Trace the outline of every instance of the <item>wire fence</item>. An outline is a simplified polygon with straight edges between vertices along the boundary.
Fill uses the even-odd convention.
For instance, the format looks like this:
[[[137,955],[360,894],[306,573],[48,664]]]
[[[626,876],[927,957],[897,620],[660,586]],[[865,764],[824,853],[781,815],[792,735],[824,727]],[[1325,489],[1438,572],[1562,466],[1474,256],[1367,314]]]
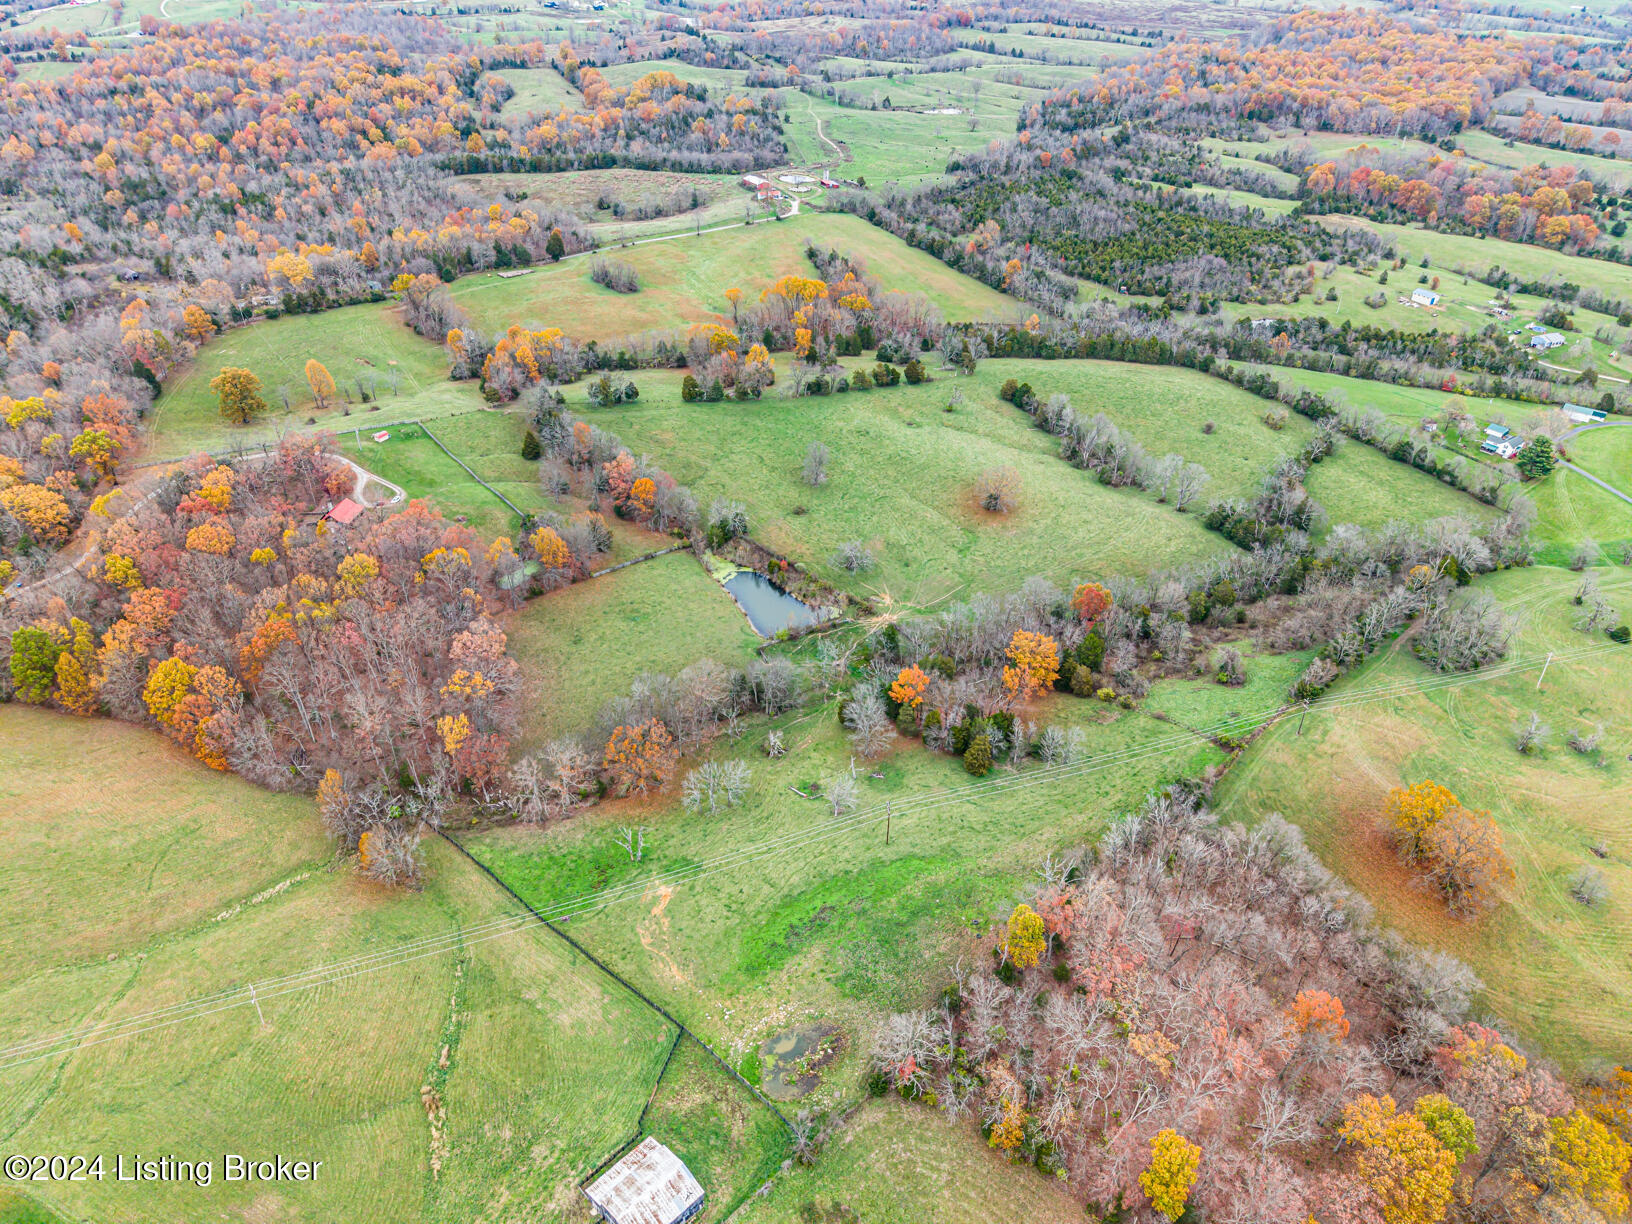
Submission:
[[[541,924],[564,941],[587,960],[627,990],[653,1011],[678,1028],[683,1035],[690,1037],[724,1070],[783,1123],[791,1134],[794,1130],[792,1123],[770,1099],[748,1081],[707,1042],[682,1021],[591,952],[581,943],[539,912],[501,877],[444,830],[438,830],[439,835],[519,904]]]

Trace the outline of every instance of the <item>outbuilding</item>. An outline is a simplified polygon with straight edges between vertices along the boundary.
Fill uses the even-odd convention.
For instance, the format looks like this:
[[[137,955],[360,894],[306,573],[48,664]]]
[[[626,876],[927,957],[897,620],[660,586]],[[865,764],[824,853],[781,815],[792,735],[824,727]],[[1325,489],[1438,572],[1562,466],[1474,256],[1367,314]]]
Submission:
[[[332,507],[323,517],[344,526],[349,526],[363,511],[364,507],[350,497],[343,498]]]
[[[1432,307],[1438,307],[1441,296],[1436,292],[1428,289],[1419,288],[1412,291],[1411,300],[1414,305]]]
[[[1530,347],[1543,351],[1562,346],[1565,342],[1564,337],[1557,332],[1543,332],[1543,333],[1531,336]]]
[[[700,1212],[704,1201],[704,1191],[683,1162],[669,1149],[654,1137],[648,1136],[583,1190],[600,1218],[611,1224],[680,1224],[693,1218]]]
[[[1603,409],[1596,409],[1569,402],[1561,404],[1561,409],[1574,424],[1593,424],[1603,422],[1608,415]]]

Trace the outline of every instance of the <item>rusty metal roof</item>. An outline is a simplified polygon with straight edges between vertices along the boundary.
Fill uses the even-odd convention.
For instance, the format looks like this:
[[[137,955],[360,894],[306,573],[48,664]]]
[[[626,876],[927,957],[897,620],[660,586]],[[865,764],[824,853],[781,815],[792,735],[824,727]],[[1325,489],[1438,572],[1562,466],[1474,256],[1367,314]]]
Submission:
[[[703,1189],[678,1157],[654,1137],[648,1136],[584,1190],[590,1202],[615,1224],[674,1224],[699,1204],[705,1195]]]

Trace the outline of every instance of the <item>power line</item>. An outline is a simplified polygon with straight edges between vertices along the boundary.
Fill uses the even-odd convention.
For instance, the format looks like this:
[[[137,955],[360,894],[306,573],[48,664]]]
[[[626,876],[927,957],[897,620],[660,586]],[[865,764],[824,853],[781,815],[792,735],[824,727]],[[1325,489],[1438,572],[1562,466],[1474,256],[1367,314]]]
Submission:
[[[673,888],[729,870],[737,870],[772,855],[781,856],[881,822],[935,811],[969,799],[1071,779],[1168,755],[1176,748],[1270,724],[1297,707],[1281,705],[1073,762],[1013,773],[945,789],[901,802],[892,801],[830,818],[679,869],[554,902],[533,911],[499,916],[483,922],[271,979],[259,979],[192,1000],[110,1022],[92,1021],[71,1029],[0,1048],[0,1070],[166,1027],[304,990],[333,984],[516,932],[541,920],[556,922],[593,913],[658,888]],[[1317,707],[1335,712],[1414,693],[1431,693],[1497,679],[1546,665],[1540,660],[1513,660],[1471,673],[1454,673],[1417,680],[1401,680],[1354,690]],[[1609,645],[1552,653],[1551,662],[1564,664],[1582,661],[1618,649]]]

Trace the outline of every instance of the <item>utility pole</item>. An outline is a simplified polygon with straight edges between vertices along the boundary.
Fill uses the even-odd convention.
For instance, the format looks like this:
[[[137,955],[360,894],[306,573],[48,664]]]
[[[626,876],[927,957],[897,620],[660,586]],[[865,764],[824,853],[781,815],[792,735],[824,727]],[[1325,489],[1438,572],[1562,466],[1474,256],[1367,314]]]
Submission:
[[[1541,673],[1538,677],[1536,688],[1539,691],[1542,682],[1550,665],[1551,660],[1554,653],[1550,651],[1545,662]]]
[[[264,1015],[260,1007],[253,983],[251,983],[248,988],[251,995],[252,1002],[254,1003],[259,1021],[263,1028],[265,1027]]]
[[[1308,708],[1308,702],[1306,699],[1301,705],[1297,735],[1301,736],[1303,729],[1304,721]]]
[[[886,800],[886,845],[890,845],[892,808],[891,801]]]

